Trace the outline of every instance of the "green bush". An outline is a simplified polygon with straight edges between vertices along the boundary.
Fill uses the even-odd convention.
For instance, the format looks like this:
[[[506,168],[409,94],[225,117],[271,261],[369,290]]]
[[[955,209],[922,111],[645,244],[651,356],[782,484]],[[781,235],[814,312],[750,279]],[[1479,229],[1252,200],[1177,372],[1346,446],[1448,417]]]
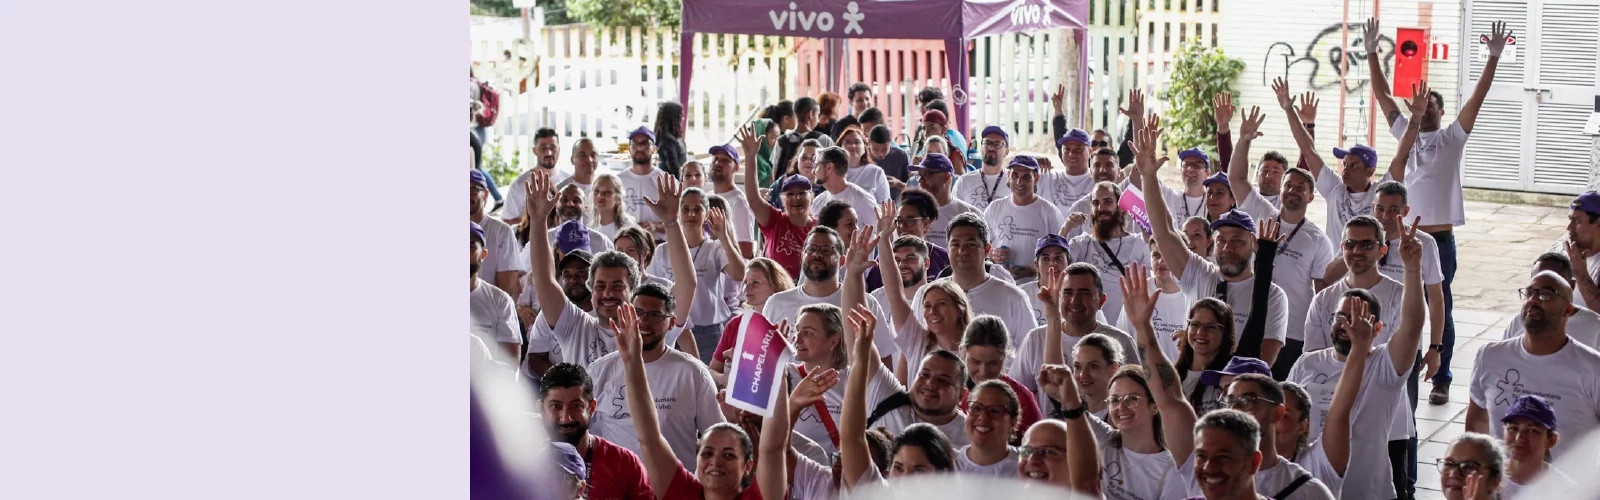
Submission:
[[[509,161],[501,154],[498,139],[493,145],[484,149],[482,161],[482,168],[494,181],[497,186],[509,186],[522,171],[520,164],[520,151],[513,147]]]
[[[1212,103],[1215,96],[1222,92],[1235,93],[1234,81],[1245,70],[1245,63],[1240,59],[1227,57],[1221,48],[1207,48],[1193,39],[1183,43],[1174,59],[1168,88],[1159,95],[1160,99],[1167,102],[1167,113],[1162,119],[1168,145],[1179,150],[1200,147],[1214,157],[1217,155],[1215,137],[1217,128]]]

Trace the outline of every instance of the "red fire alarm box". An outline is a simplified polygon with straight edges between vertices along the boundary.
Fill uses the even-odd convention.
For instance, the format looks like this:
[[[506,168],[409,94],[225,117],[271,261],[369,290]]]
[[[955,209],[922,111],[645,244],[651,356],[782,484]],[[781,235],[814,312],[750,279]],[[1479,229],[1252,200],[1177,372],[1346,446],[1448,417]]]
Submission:
[[[1430,56],[1429,30],[1425,28],[1400,27],[1397,31],[1395,42],[1395,51],[1392,95],[1409,99],[1412,95],[1412,86],[1420,80],[1425,80],[1428,75],[1428,63]]]

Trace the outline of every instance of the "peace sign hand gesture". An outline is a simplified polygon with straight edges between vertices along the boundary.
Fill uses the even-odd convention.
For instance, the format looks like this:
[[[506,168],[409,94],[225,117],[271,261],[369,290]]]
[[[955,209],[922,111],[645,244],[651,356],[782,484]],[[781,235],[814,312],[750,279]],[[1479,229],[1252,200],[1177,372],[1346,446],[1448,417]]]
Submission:
[[[1420,216],[1416,216],[1409,228],[1402,228],[1402,239],[1400,252],[1405,269],[1409,271],[1414,270],[1420,272],[1421,268],[1420,266],[1422,253],[1422,246],[1416,236],[1418,225],[1420,221]]]
[[[1047,311],[1059,311],[1059,304],[1066,277],[1064,272],[1053,267],[1044,267],[1038,279],[1039,289],[1036,295]]]
[[[1057,115],[1063,114],[1063,102],[1066,91],[1064,85],[1058,85],[1057,92],[1050,97],[1050,100]]]

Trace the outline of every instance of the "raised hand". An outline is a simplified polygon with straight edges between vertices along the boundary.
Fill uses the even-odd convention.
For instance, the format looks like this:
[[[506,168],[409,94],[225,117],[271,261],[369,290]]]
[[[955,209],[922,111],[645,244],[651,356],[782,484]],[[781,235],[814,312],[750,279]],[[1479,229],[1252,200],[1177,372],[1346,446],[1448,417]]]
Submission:
[[[1147,174],[1155,174],[1169,159],[1163,156],[1158,159],[1159,141],[1163,131],[1160,127],[1160,116],[1151,114],[1144,128],[1138,131],[1133,145],[1129,148],[1135,153],[1136,163],[1141,171]]]
[[[663,221],[677,221],[678,210],[683,190],[683,186],[676,178],[669,175],[661,175],[656,180],[658,194],[657,200],[652,201],[646,196],[644,200],[651,210]]]
[[[837,369],[829,369],[812,373],[802,379],[790,394],[790,406],[798,408],[813,405],[824,400],[825,393],[835,386],[840,380]]]
[[[1314,124],[1316,119],[1319,101],[1313,92],[1307,91],[1299,97],[1299,101],[1298,117],[1303,124]]]
[[[1058,311],[1061,290],[1063,289],[1065,275],[1062,271],[1052,267],[1046,267],[1041,270],[1038,280],[1039,289],[1036,295],[1047,311]]]
[[[1400,252],[1405,269],[1412,270],[1410,269],[1420,270],[1421,257],[1422,253],[1422,246],[1416,237],[1417,228],[1420,221],[1420,216],[1416,216],[1409,228],[1401,228],[1402,239]]]
[[[1085,224],[1088,220],[1088,215],[1081,212],[1074,212],[1069,215],[1062,229],[1062,234],[1065,234]]]
[[[846,268],[851,271],[864,270],[872,264],[871,254],[876,248],[880,239],[874,231],[874,226],[868,225],[855,232],[852,236],[846,256]]]
[[[1576,263],[1586,261],[1587,257],[1584,251],[1570,239],[1567,239],[1561,243],[1570,261]]]
[[[1375,318],[1370,312],[1370,307],[1365,300],[1353,300],[1349,318],[1338,317],[1335,323],[1342,322],[1347,328],[1353,345],[1357,347],[1370,348],[1376,336],[1374,325]]]
[[[1147,277],[1147,267],[1137,262],[1131,262],[1125,266],[1126,273],[1121,279],[1121,288],[1124,299],[1124,309],[1130,324],[1135,326],[1147,324],[1151,321],[1160,290],[1151,291]]]
[[[1413,116],[1419,116],[1426,111],[1429,100],[1429,89],[1425,80],[1418,80],[1420,81],[1412,85],[1412,98],[1408,105],[1408,109]]]
[[[1375,57],[1378,50],[1378,42],[1380,30],[1380,26],[1379,21],[1375,18],[1369,18],[1365,24],[1365,29],[1363,33],[1363,45],[1368,57]]]
[[[1040,370],[1037,379],[1041,392],[1049,396],[1053,397],[1065,407],[1074,405],[1068,402],[1078,401],[1080,399],[1071,370],[1065,365],[1043,365]]]
[[[707,219],[710,226],[710,238],[713,240],[721,240],[730,235],[729,227],[726,223],[727,215],[724,210],[717,208],[712,208]]]
[[[1273,241],[1282,244],[1284,237],[1281,233],[1281,221],[1275,218],[1262,220],[1258,227],[1258,240],[1265,241]]]
[[[853,359],[863,359],[870,360],[874,357],[872,353],[874,346],[875,329],[877,320],[864,305],[859,304],[849,312],[846,325],[855,340],[852,353]]]
[[[1119,112],[1131,118],[1136,118],[1144,115],[1145,106],[1143,90],[1135,89],[1130,89],[1126,108],[1119,107]]]
[[[1264,135],[1258,131],[1265,120],[1265,115],[1261,114],[1259,106],[1253,106],[1249,114],[1245,116],[1241,123],[1240,139],[1249,138],[1254,139]]]
[[[758,154],[758,143],[760,138],[755,135],[753,124],[747,124],[739,129],[735,135],[735,139],[740,145],[744,155],[748,156]]]
[[[1058,85],[1057,92],[1053,94],[1050,98],[1051,103],[1057,115],[1063,114],[1063,102],[1066,91],[1064,85]]]
[[[533,220],[541,220],[548,215],[555,209],[557,197],[551,188],[549,173],[540,168],[531,172],[529,180],[525,185],[526,202],[525,214]]]
[[[625,360],[640,360],[642,352],[640,334],[638,328],[638,319],[636,310],[631,304],[623,303],[618,310],[617,318],[610,320],[610,326],[616,333],[616,341],[618,348]]]
[[[894,203],[891,201],[886,201],[877,205],[874,209],[879,225],[876,230],[879,239],[893,238],[895,227],[894,221],[895,211]]]
[[[1214,114],[1218,133],[1227,133],[1230,129],[1230,125],[1235,109],[1233,105],[1231,93],[1225,91],[1217,94],[1213,98]]]
[[[1272,82],[1271,87],[1276,97],[1278,103],[1281,108],[1287,111],[1292,111],[1294,107],[1294,99],[1290,94],[1288,84],[1285,78],[1279,77]]]
[[[1507,27],[1507,23],[1503,21],[1497,21],[1492,23],[1492,33],[1488,44],[1488,50],[1491,56],[1499,57],[1502,53],[1508,41],[1511,37],[1512,33]]]
[[[1493,497],[1489,487],[1489,482],[1482,471],[1477,471],[1464,478],[1464,484],[1463,491],[1466,495],[1465,500],[1489,500]]]

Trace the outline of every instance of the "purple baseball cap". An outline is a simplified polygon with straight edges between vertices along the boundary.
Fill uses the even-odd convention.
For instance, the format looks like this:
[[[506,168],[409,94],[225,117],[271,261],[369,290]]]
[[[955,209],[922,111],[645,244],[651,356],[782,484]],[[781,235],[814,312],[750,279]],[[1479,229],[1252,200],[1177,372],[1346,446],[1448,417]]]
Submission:
[[[556,465],[567,474],[583,479],[588,477],[585,463],[583,458],[571,444],[562,442],[552,442],[549,456],[550,462]]]
[[[588,228],[579,220],[568,220],[557,229],[556,240],[557,248],[565,254],[579,249],[588,249],[590,245],[590,237]]]
[[[808,191],[813,188],[811,183],[804,175],[792,175],[783,182],[779,191],[781,192],[785,192],[795,187],[800,187]]]
[[[932,172],[938,172],[953,173],[953,165],[946,155],[935,153],[930,153],[925,155],[923,159],[919,164],[911,165],[908,170],[917,171],[924,170]]]
[[[1240,228],[1252,233],[1256,232],[1256,227],[1253,218],[1244,212],[1237,209],[1233,209],[1225,213],[1210,225],[1212,230],[1216,231],[1223,227],[1235,227]]]
[[[1369,168],[1375,168],[1378,160],[1378,154],[1374,148],[1359,143],[1348,149],[1338,148],[1333,148],[1333,153],[1336,158],[1341,159],[1345,158],[1349,154],[1355,153]]]
[[[1570,209],[1596,214],[1600,214],[1600,192],[1592,191],[1588,191],[1578,196],[1570,205]]]
[[[1000,126],[991,125],[983,129],[979,136],[980,141],[984,137],[991,134],[1000,134],[1004,140],[1009,144],[1009,134]]]
[[[1205,163],[1207,169],[1211,169],[1211,163],[1210,158],[1201,148],[1194,148],[1182,151],[1179,154],[1180,161],[1191,158],[1198,158]]]
[[[1039,166],[1037,161],[1032,155],[1022,154],[1014,156],[1009,162],[1008,167],[1019,167],[1026,168],[1030,170],[1038,170]]]
[[[1227,173],[1223,172],[1219,172],[1209,177],[1202,183],[1203,187],[1208,187],[1213,184],[1220,183],[1231,189],[1231,187]]]
[[[1506,414],[1500,421],[1506,423],[1515,418],[1527,418],[1546,427],[1551,432],[1555,432],[1557,428],[1556,416],[1551,405],[1548,400],[1541,396],[1531,394],[1518,397],[1509,407]]]
[[[1065,237],[1051,233],[1039,238],[1037,242],[1035,254],[1036,258],[1044,250],[1050,247],[1058,247],[1068,253],[1068,258],[1070,262],[1070,250],[1068,246],[1068,241]]]
[[[639,128],[635,129],[629,133],[628,137],[630,141],[634,137],[640,135],[646,136],[653,145],[657,141],[654,132],[649,127],[641,126]]]
[[[481,171],[474,169],[470,169],[470,181],[472,185],[487,188],[487,180],[485,175]]]
[[[736,163],[740,161],[738,150],[730,145],[717,145],[711,147],[708,152],[708,154],[715,155],[719,153],[725,154],[729,157]]]
[[[1058,147],[1063,145],[1067,142],[1074,141],[1082,143],[1087,146],[1090,142],[1090,137],[1088,133],[1082,129],[1073,129],[1057,140]]]
[[[1223,370],[1209,370],[1202,372],[1200,382],[1208,386],[1220,387],[1222,376],[1235,376],[1250,373],[1255,373],[1268,376],[1272,375],[1271,369],[1263,360],[1248,357],[1234,356],[1229,361]]]
[[[474,222],[469,221],[471,238],[476,240],[480,243],[486,244],[485,233],[481,226]]]

